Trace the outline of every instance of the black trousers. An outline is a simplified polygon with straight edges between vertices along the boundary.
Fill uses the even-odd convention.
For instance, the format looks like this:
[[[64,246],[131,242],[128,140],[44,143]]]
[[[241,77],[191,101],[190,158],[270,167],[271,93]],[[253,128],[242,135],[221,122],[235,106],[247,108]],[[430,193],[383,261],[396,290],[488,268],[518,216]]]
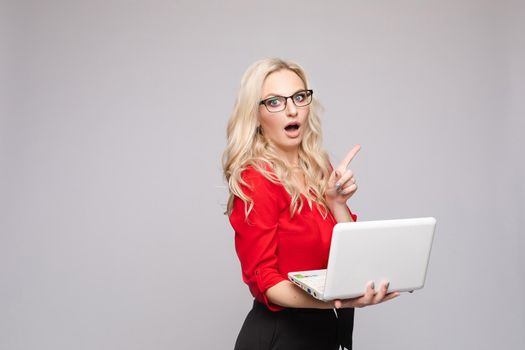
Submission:
[[[338,350],[340,345],[351,350],[354,315],[354,309],[339,309],[336,316],[335,310],[305,309],[287,309],[276,312],[269,311],[264,304],[254,301],[253,307],[246,318],[238,336],[235,346],[235,350],[293,350],[297,349],[306,350]]]

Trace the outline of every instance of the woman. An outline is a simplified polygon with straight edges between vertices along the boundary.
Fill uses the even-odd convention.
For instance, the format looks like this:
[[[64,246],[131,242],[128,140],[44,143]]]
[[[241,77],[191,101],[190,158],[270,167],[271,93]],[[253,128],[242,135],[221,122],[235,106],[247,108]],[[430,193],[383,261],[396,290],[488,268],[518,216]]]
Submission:
[[[287,280],[287,272],[326,268],[333,226],[338,222],[356,221],[356,217],[347,207],[346,202],[358,189],[352,171],[346,168],[359,150],[359,144],[353,148],[337,168],[332,169],[327,155],[321,146],[321,131],[318,113],[319,105],[310,89],[304,70],[298,64],[277,59],[263,59],[250,66],[244,75],[227,131],[228,144],[223,157],[224,173],[229,185],[230,194],[227,210],[231,224],[235,231],[235,246],[241,265],[243,278],[255,299],[254,305],[245,320],[234,349],[338,349],[340,344],[350,349],[353,325],[353,308],[376,304],[396,297],[399,293],[387,293],[388,285],[385,280],[376,291],[372,282],[366,287],[366,294],[358,298],[325,302],[315,299]]]

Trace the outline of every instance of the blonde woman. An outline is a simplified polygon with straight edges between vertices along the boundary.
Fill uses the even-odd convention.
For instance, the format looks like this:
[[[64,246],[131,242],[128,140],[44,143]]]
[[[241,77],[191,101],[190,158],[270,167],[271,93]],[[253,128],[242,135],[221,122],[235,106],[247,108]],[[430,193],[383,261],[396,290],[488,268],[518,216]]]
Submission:
[[[278,59],[263,59],[252,64],[244,74],[234,109],[227,128],[227,146],[223,158],[224,175],[228,182],[230,193],[227,209],[230,222],[235,232],[235,247],[241,266],[243,279],[256,300],[243,325],[236,342],[235,349],[339,349],[340,345],[351,348],[354,308],[380,303],[396,297],[399,293],[387,293],[388,283],[384,283],[375,290],[373,283],[366,286],[366,294],[358,298],[325,302],[315,299],[287,280],[287,273],[291,271],[326,269],[332,230],[337,222],[355,221],[356,217],[345,204],[357,190],[356,180],[348,166],[360,149],[359,145],[355,146],[334,170],[321,144],[321,130],[318,112],[319,105],[309,85],[305,72],[298,64]]]

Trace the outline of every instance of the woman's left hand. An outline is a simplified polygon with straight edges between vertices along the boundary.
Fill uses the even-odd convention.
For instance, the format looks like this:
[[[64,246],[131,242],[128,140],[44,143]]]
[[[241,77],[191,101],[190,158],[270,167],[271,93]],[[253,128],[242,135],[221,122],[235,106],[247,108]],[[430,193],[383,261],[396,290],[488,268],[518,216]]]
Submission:
[[[348,167],[353,158],[354,158],[362,147],[359,145],[355,145],[352,149],[332,172],[329,179],[325,197],[328,205],[331,207],[341,205],[346,205],[347,200],[357,191],[357,185],[352,171]]]

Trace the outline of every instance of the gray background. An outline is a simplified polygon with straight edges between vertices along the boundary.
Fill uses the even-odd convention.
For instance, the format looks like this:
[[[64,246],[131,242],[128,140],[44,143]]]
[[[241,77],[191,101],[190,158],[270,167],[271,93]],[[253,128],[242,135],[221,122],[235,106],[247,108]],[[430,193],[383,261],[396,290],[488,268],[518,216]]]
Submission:
[[[242,73],[256,59],[270,55],[299,61],[310,74],[314,91],[326,108],[322,118],[326,147],[335,163],[357,142],[364,147],[352,166],[361,188],[349,204],[362,220],[434,215],[439,222],[425,289],[383,305],[357,311],[354,343],[357,349],[522,349],[525,345],[525,259],[523,255],[524,175],[523,149],[525,76],[524,1],[437,0],[433,1],[206,1],[12,1],[0,4],[0,40],[0,349],[229,349],[252,302],[233,249],[233,233],[223,212],[226,195],[219,162],[225,143],[225,129]]]

